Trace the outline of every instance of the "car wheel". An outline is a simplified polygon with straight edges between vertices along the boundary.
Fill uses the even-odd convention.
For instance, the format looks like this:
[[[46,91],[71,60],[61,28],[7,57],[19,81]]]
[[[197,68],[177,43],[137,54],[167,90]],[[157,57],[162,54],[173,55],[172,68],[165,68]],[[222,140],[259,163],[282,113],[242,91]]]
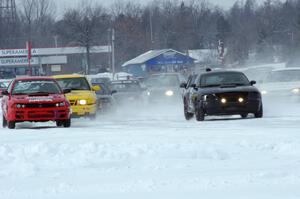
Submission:
[[[64,121],[63,124],[63,125],[65,128],[69,128],[71,125],[71,119],[68,119]]]
[[[7,121],[5,117],[4,116],[3,114],[3,120],[2,124],[3,128],[6,128],[7,126]]]
[[[11,129],[15,129],[16,125],[17,124],[13,121],[8,121],[7,124],[8,128]]]
[[[57,122],[56,120],[56,125],[57,127],[61,127],[63,125],[63,121],[58,120]]]
[[[259,111],[255,113],[254,114],[255,118],[262,118],[263,116],[263,105],[261,105]]]
[[[195,112],[196,120],[199,121],[204,121],[205,117],[204,111],[202,107],[198,107],[200,108],[197,108]]]
[[[92,114],[90,116],[89,114],[89,118],[92,120],[95,120],[96,118],[96,114]]]
[[[188,106],[186,102],[184,102],[184,115],[186,120],[190,120],[194,115],[193,113],[189,113],[188,110]]]
[[[247,118],[248,114],[249,113],[244,113],[240,115],[242,118]]]

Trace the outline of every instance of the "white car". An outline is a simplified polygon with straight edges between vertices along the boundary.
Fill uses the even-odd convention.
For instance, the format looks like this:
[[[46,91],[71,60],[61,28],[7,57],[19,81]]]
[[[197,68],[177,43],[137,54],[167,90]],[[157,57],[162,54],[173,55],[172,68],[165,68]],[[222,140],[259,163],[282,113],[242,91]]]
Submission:
[[[263,83],[259,85],[259,88],[264,98],[272,99],[276,100],[278,99],[291,100],[295,100],[299,101],[300,99],[300,67],[298,68],[287,68],[274,70],[270,72]]]

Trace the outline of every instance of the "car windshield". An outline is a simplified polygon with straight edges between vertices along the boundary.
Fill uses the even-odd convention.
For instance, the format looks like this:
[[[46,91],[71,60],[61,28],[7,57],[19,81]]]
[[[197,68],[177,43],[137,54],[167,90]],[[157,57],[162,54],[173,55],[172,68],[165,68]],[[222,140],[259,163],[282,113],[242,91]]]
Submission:
[[[112,86],[112,90],[116,90],[118,92],[132,92],[141,90],[141,87],[139,83],[113,83]]]
[[[41,93],[52,94],[57,94],[61,93],[61,89],[59,87],[55,82],[56,81],[48,80],[21,80],[16,82],[13,88],[12,94],[14,95],[21,94],[37,94]]]
[[[224,73],[218,73],[206,74],[201,77],[200,84],[201,87],[213,87],[217,86],[234,85],[240,85],[238,86],[248,85],[250,84],[248,79],[247,78],[243,73],[233,72],[231,73],[228,72]]]
[[[0,89],[4,89],[8,87],[4,84],[5,83],[0,82]]]
[[[63,78],[57,79],[58,84],[64,89],[79,90],[91,90],[90,86],[85,77],[77,77],[75,78]]]
[[[281,71],[274,71],[269,74],[266,79],[266,82],[289,82],[300,81],[300,70],[285,70]]]
[[[92,83],[93,86],[99,86],[100,88],[100,90],[96,91],[96,94],[101,95],[109,95],[111,93],[109,85],[108,85],[104,83]]]
[[[149,79],[144,83],[149,87],[178,87],[180,83],[179,79],[177,75],[152,75],[154,76],[150,76]]]

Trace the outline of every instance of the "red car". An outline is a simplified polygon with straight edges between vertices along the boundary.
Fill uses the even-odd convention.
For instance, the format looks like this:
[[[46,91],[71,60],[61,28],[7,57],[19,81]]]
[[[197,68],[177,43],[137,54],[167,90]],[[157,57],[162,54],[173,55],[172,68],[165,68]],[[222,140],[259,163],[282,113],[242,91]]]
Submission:
[[[55,121],[58,126],[71,127],[71,118],[70,120],[71,112],[70,105],[64,94],[70,92],[70,90],[62,90],[58,84],[53,78],[47,77],[27,77],[25,78],[17,78],[9,85],[8,90],[2,91],[3,99],[2,97],[3,128],[7,127],[11,129],[15,129],[16,123],[23,122],[38,122]]]

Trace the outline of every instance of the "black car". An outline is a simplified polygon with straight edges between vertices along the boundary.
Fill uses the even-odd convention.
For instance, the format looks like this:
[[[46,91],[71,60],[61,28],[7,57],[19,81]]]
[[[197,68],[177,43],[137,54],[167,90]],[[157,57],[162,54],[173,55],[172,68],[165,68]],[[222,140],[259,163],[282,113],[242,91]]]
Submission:
[[[184,106],[184,113],[187,120],[191,119],[195,114],[197,121],[203,121],[206,115],[241,115],[242,118],[246,118],[249,113],[253,113],[257,119],[263,117],[263,108],[261,94],[257,88],[253,86],[256,82],[254,81],[249,81],[245,75],[241,72],[233,71],[218,71],[216,72],[207,72],[196,76],[198,77],[190,77],[191,79],[195,78],[193,84],[183,83],[179,86],[185,89],[183,98]]]
[[[185,82],[185,79],[181,74],[177,73],[161,73],[159,74],[154,74],[149,77],[145,82],[146,85],[148,89],[148,100],[150,103],[153,102],[168,102],[166,103],[175,102],[180,102],[181,98],[182,92],[179,87],[181,82]]]
[[[115,91],[116,92],[114,95],[115,102],[120,105],[120,104],[124,104],[129,103],[130,105],[143,104],[145,100],[145,92],[146,88],[143,88],[139,80],[115,80],[111,82],[111,90]]]
[[[100,110],[105,111],[112,107],[114,103],[113,93],[114,95],[115,91],[111,90],[111,82],[110,78],[104,77],[97,77],[95,78],[91,78],[90,80],[92,85],[95,86],[99,86],[100,88],[100,90],[96,91],[97,99],[98,106]]]

